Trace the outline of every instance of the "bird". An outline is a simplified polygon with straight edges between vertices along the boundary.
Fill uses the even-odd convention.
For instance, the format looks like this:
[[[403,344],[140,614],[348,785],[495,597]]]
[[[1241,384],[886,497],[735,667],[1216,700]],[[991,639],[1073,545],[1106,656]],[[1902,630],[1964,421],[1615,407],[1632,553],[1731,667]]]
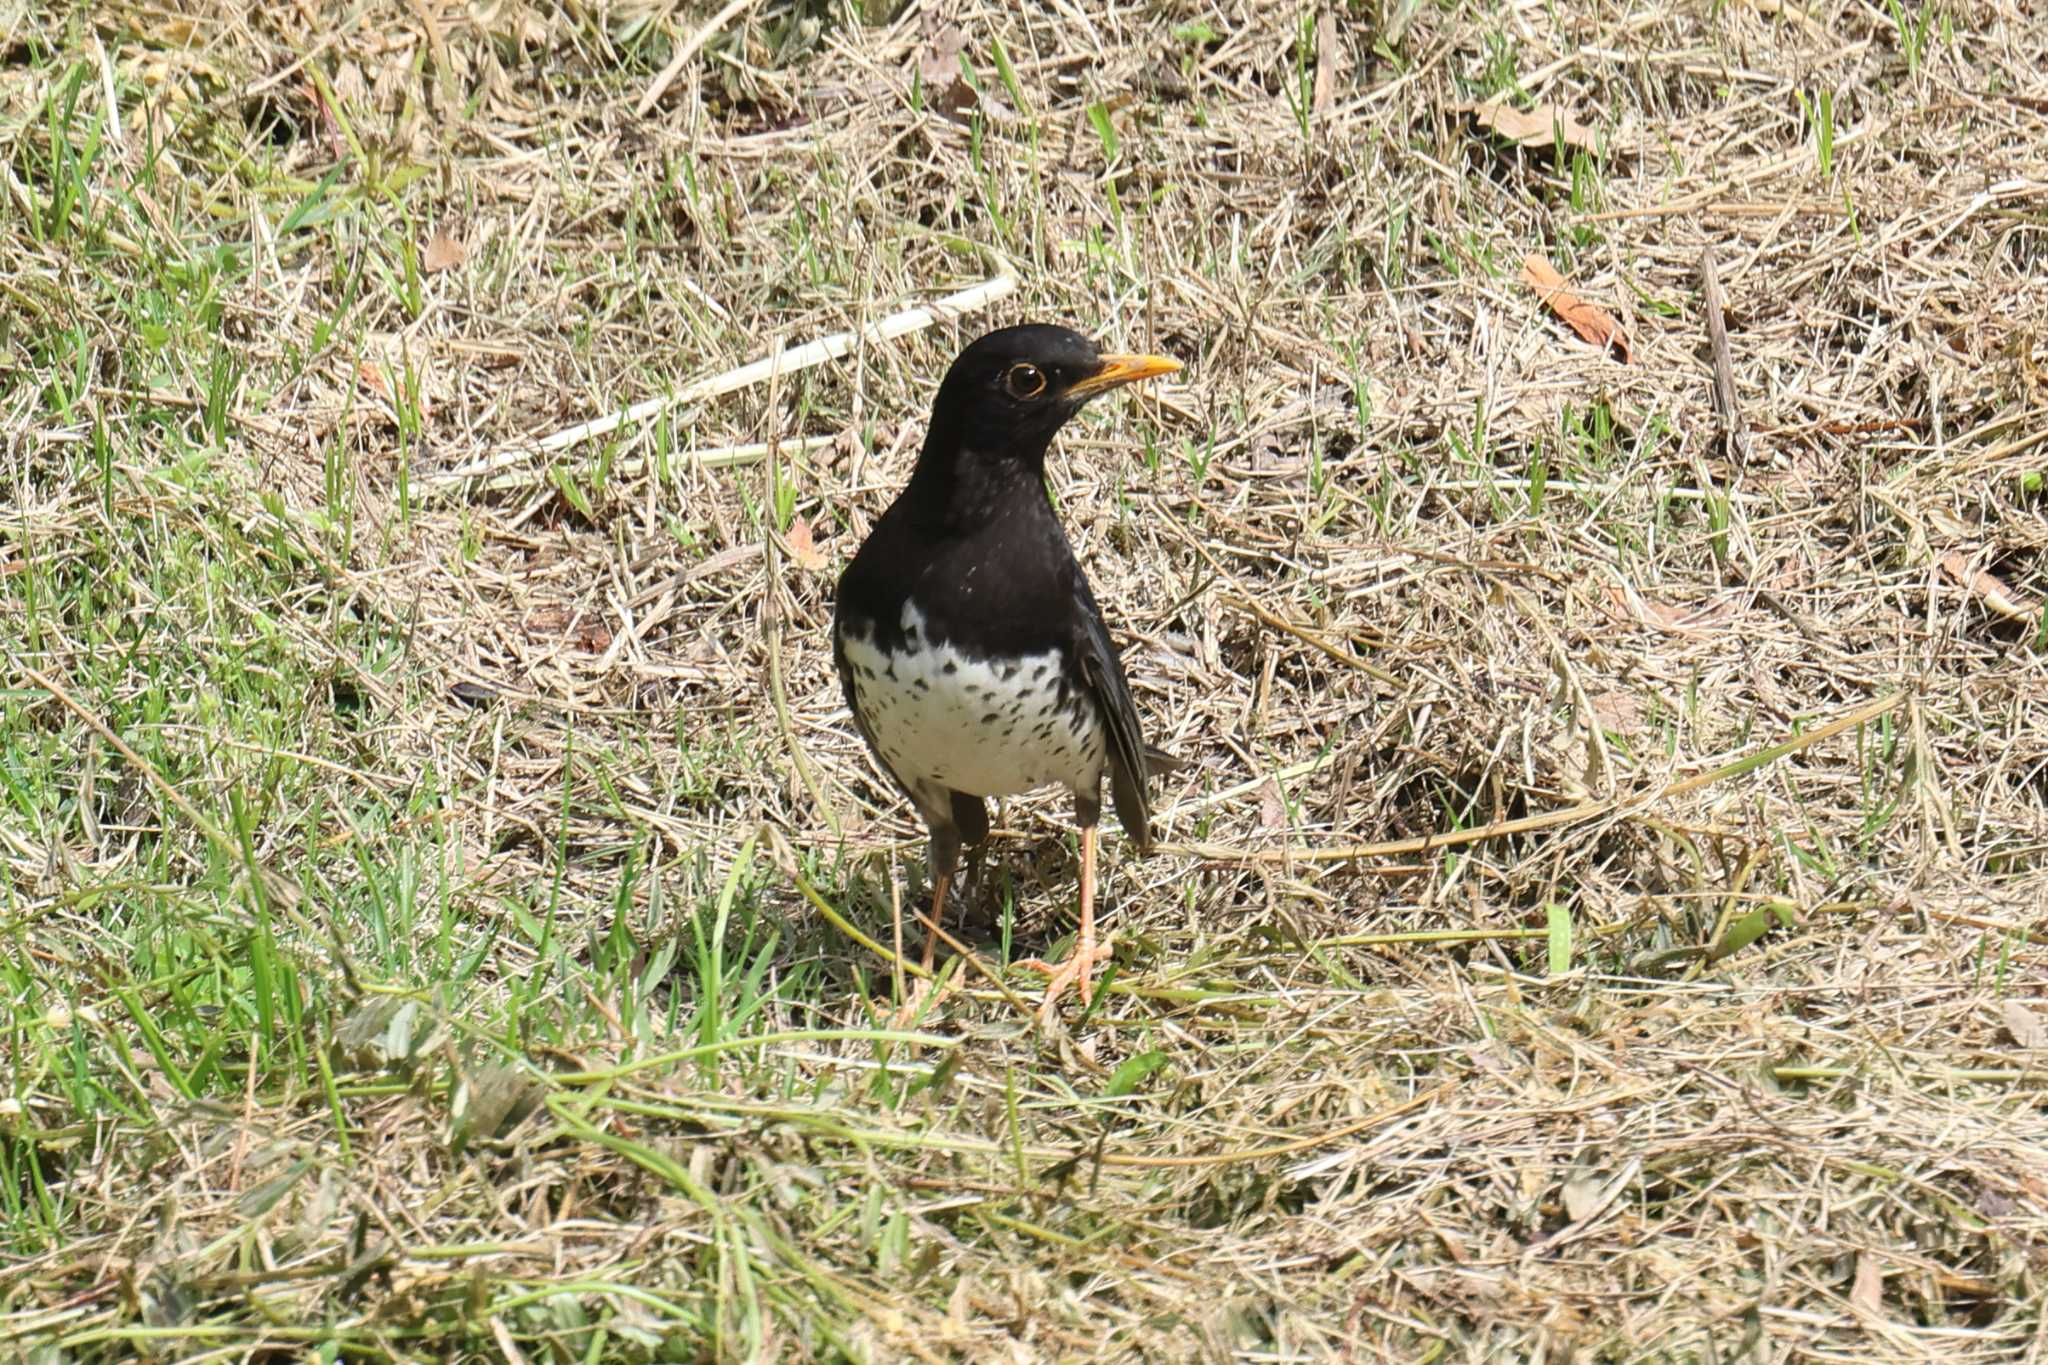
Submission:
[[[990,833],[986,801],[1058,784],[1068,789],[1081,836],[1077,943],[1064,963],[1027,962],[1049,976],[1037,1017],[1050,1024],[1065,988],[1074,985],[1084,1007],[1092,998],[1094,968],[1112,954],[1094,936],[1094,886],[1102,783],[1106,776],[1120,823],[1141,854],[1152,846],[1147,779],[1178,766],[1179,759],[1147,744],[1118,650],[1048,495],[1044,465],[1055,435],[1087,402],[1114,389],[1181,370],[1180,362],[1164,355],[1102,353],[1088,338],[1061,325],[1025,324],[992,331],[965,346],[946,372],[934,399],[924,443],[909,480],[875,524],[838,581],[833,624],[834,660],[852,719],[882,768],[914,806],[928,829],[932,908],[924,959],[927,968],[963,845],[979,845]]]

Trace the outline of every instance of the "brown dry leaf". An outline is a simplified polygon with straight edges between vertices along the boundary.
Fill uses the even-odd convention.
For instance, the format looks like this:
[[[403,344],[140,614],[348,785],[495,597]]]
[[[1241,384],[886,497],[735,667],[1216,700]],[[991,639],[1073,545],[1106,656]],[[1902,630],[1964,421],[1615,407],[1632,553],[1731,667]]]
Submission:
[[[585,653],[601,653],[610,646],[614,637],[610,628],[597,613],[571,611],[568,607],[556,603],[535,607],[527,612],[522,623],[529,636],[539,640],[556,640],[573,645]]]
[[[424,124],[425,110],[415,97],[419,87],[417,72],[422,63],[416,57],[419,44],[415,36],[408,33],[404,38],[391,40],[370,71],[365,72],[369,79],[368,99],[370,106],[388,120],[385,132],[394,145],[403,145]]]
[[[1462,106],[1481,127],[1520,146],[1536,149],[1554,147],[1559,136],[1566,146],[1588,152],[1598,152],[1595,132],[1577,121],[1569,112],[1550,105],[1540,105],[1525,111],[1501,101]]]
[[[1319,16],[1316,27],[1316,50],[1317,58],[1312,97],[1312,112],[1319,116],[1328,110],[1333,100],[1336,71],[1339,59],[1336,18],[1333,11],[1326,10]]]
[[[1609,584],[1605,592],[1610,605],[1622,619],[1632,619],[1672,634],[1692,634],[1724,623],[1728,613],[1725,604],[1690,610],[1669,604],[1632,592],[1618,584]]]
[[[1276,779],[1269,777],[1260,789],[1261,828],[1268,830],[1284,829],[1286,823],[1286,805],[1284,796]]]
[[[421,421],[430,421],[452,392],[450,381],[442,373],[443,368],[432,363],[426,348],[418,346],[401,333],[377,330],[365,334],[365,353],[357,371],[363,387],[387,403],[412,405]]]
[[[1632,358],[1625,327],[1605,311],[1569,291],[1564,280],[1545,258],[1533,253],[1525,256],[1521,278],[1535,289],[1549,308],[1583,338],[1612,352],[1625,364]]]
[[[1681,608],[1649,598],[1638,598],[1636,604],[1638,618],[1645,623],[1670,633],[1680,633],[1686,629],[1686,612]]]
[[[1852,1306],[1870,1315],[1881,1315],[1883,1306],[1884,1276],[1875,1259],[1869,1254],[1858,1254],[1853,1285],[1849,1297]]]
[[[546,48],[553,38],[553,26],[544,16],[546,9],[528,4],[523,0],[489,0],[486,4],[473,2],[468,6],[470,20],[482,31],[498,41],[522,48]]]
[[[586,653],[601,653],[612,645],[614,633],[602,616],[595,612],[576,610],[562,603],[544,603],[528,608],[519,622],[530,639],[570,644]]]
[[[1951,551],[1942,555],[1939,564],[1951,579],[1977,596],[1988,609],[2011,620],[2032,621],[2038,613],[2039,606],[2014,591],[1989,571],[1971,568],[1968,559],[1958,552]]]
[[[964,121],[965,112],[974,106],[978,97],[962,76],[961,57],[967,46],[966,36],[958,25],[948,22],[934,10],[928,10],[923,27],[923,42],[917,52],[917,68],[926,105],[944,117],[957,122]]]
[[[1646,708],[1641,698],[1628,690],[1612,689],[1590,696],[1590,707],[1594,721],[1604,730],[1620,734],[1633,734],[1640,729],[1646,717]]]
[[[793,520],[785,537],[786,544],[792,559],[801,569],[816,574],[826,566],[828,556],[816,545],[812,527],[806,518],[798,517]]]
[[[557,635],[567,626],[570,619],[567,609],[555,603],[536,607],[527,612],[522,624],[529,635],[536,638],[545,638]]]
[[[2002,1021],[2007,1032],[2020,1047],[2031,1050],[2048,1050],[2048,1023],[2022,1003],[2011,999],[2002,1003],[2001,1012]]]
[[[1573,1222],[1582,1222],[1597,1214],[1606,1201],[1605,1182],[1598,1172],[1580,1172],[1567,1179],[1561,1191],[1567,1215]]]
[[[444,229],[437,228],[428,240],[422,252],[421,267],[426,274],[438,273],[460,266],[466,259],[466,247]]]

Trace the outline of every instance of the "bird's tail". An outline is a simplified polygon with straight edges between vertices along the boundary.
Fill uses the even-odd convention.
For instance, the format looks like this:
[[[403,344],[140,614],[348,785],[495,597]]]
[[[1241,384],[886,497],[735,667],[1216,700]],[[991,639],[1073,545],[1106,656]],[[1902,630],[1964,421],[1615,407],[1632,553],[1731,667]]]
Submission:
[[[1148,744],[1143,751],[1147,777],[1165,776],[1187,765],[1187,760],[1182,757]]]

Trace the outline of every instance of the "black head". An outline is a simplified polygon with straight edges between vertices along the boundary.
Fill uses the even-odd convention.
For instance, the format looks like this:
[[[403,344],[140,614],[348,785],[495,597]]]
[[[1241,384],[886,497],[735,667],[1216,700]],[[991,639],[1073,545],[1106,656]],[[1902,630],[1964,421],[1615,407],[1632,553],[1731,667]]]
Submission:
[[[1015,460],[1037,469],[1056,431],[1091,398],[1122,385],[1180,370],[1180,363],[1164,356],[1103,354],[1085,337],[1061,326],[1036,324],[1008,327],[984,335],[965,348],[949,369],[936,397],[925,449],[927,459],[935,455],[992,460]]]

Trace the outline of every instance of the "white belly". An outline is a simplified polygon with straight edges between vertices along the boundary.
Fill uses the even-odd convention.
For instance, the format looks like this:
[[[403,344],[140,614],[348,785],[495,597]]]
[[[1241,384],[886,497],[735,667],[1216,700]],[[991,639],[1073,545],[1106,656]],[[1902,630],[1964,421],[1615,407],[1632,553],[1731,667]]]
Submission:
[[[862,715],[888,767],[910,784],[990,797],[1018,794],[1056,782],[1088,794],[1097,790],[1106,765],[1105,736],[1090,699],[1071,691],[1061,706],[1059,656],[1050,652],[998,667],[929,641],[921,615],[906,604],[904,651],[885,657],[869,640],[848,635],[842,643]]]

